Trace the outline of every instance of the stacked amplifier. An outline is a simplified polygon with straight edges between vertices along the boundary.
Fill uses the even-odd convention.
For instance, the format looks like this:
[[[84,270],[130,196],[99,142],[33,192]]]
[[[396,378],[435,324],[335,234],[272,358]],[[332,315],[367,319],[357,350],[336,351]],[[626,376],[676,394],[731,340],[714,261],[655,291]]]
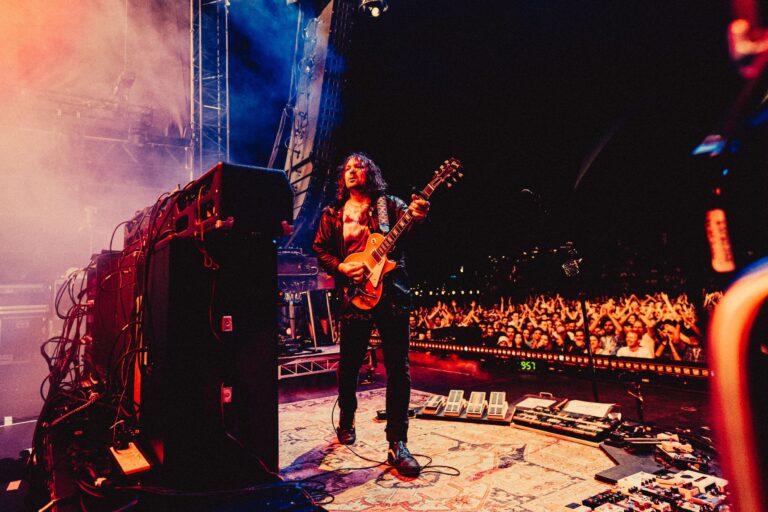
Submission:
[[[140,330],[129,351],[140,355],[132,366],[130,389],[137,407],[141,436],[135,441],[158,467],[165,485],[183,488],[205,485],[234,487],[251,484],[262,469],[278,472],[277,373],[277,262],[275,238],[283,233],[283,223],[292,221],[292,191],[284,171],[220,163],[193,182],[163,196],[153,205],[139,211],[126,225],[122,255],[109,255],[110,268],[131,276],[133,298],[100,296],[101,302],[136,308],[134,324],[140,325]],[[95,344],[106,345],[94,351],[95,356],[124,351],[113,343],[128,324],[117,315],[101,317],[117,319],[111,327],[102,324]],[[121,287],[98,285],[97,289],[118,291]]]

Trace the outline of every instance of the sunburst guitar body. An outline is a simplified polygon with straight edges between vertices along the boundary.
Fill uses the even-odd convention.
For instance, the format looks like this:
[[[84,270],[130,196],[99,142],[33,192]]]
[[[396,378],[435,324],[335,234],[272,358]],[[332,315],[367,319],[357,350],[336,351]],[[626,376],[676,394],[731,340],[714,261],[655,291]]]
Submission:
[[[363,250],[349,255],[345,258],[344,263],[358,262],[363,264],[365,270],[363,280],[358,284],[351,285],[345,288],[345,293],[349,301],[361,310],[369,310],[377,305],[381,297],[383,289],[383,279],[385,275],[396,267],[396,263],[387,257],[394,247],[400,235],[408,229],[414,219],[411,213],[407,210],[398,220],[394,227],[385,235],[377,233],[370,234]],[[449,187],[464,175],[460,172],[461,164],[456,158],[451,158],[442,164],[428,184],[418,195],[428,201],[432,194],[443,182]]]

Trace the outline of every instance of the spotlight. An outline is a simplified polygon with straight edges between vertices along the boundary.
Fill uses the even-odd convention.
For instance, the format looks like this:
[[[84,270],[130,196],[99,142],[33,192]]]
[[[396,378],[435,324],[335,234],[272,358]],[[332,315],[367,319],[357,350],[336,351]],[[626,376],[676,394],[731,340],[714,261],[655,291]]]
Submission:
[[[364,12],[370,16],[375,18],[380,16],[384,12],[388,9],[388,5],[386,0],[360,0],[359,10]]]

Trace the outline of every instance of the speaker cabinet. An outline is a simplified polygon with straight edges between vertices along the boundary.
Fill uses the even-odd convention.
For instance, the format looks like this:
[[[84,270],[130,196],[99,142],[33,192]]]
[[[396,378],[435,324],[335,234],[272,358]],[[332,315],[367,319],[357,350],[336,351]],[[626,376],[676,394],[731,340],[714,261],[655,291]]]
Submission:
[[[144,347],[140,375],[140,422],[143,437],[160,466],[165,481],[178,487],[240,485],[273,478],[263,469],[278,472],[277,307],[276,251],[273,239],[259,235],[215,236],[214,232],[204,243],[188,238],[175,238],[153,250],[149,257],[143,324]]]

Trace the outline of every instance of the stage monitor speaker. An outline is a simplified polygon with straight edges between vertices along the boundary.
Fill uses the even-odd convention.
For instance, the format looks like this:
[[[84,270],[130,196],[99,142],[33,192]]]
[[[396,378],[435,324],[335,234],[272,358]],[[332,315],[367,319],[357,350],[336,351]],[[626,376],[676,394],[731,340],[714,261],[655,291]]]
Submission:
[[[141,374],[140,419],[143,439],[157,460],[165,482],[181,488],[244,485],[273,478],[266,470],[278,473],[277,325],[276,320],[277,285],[275,243],[270,237],[224,233],[217,239],[208,237],[204,245],[190,238],[176,238],[149,253],[148,285],[144,300],[143,334],[146,353]]]

